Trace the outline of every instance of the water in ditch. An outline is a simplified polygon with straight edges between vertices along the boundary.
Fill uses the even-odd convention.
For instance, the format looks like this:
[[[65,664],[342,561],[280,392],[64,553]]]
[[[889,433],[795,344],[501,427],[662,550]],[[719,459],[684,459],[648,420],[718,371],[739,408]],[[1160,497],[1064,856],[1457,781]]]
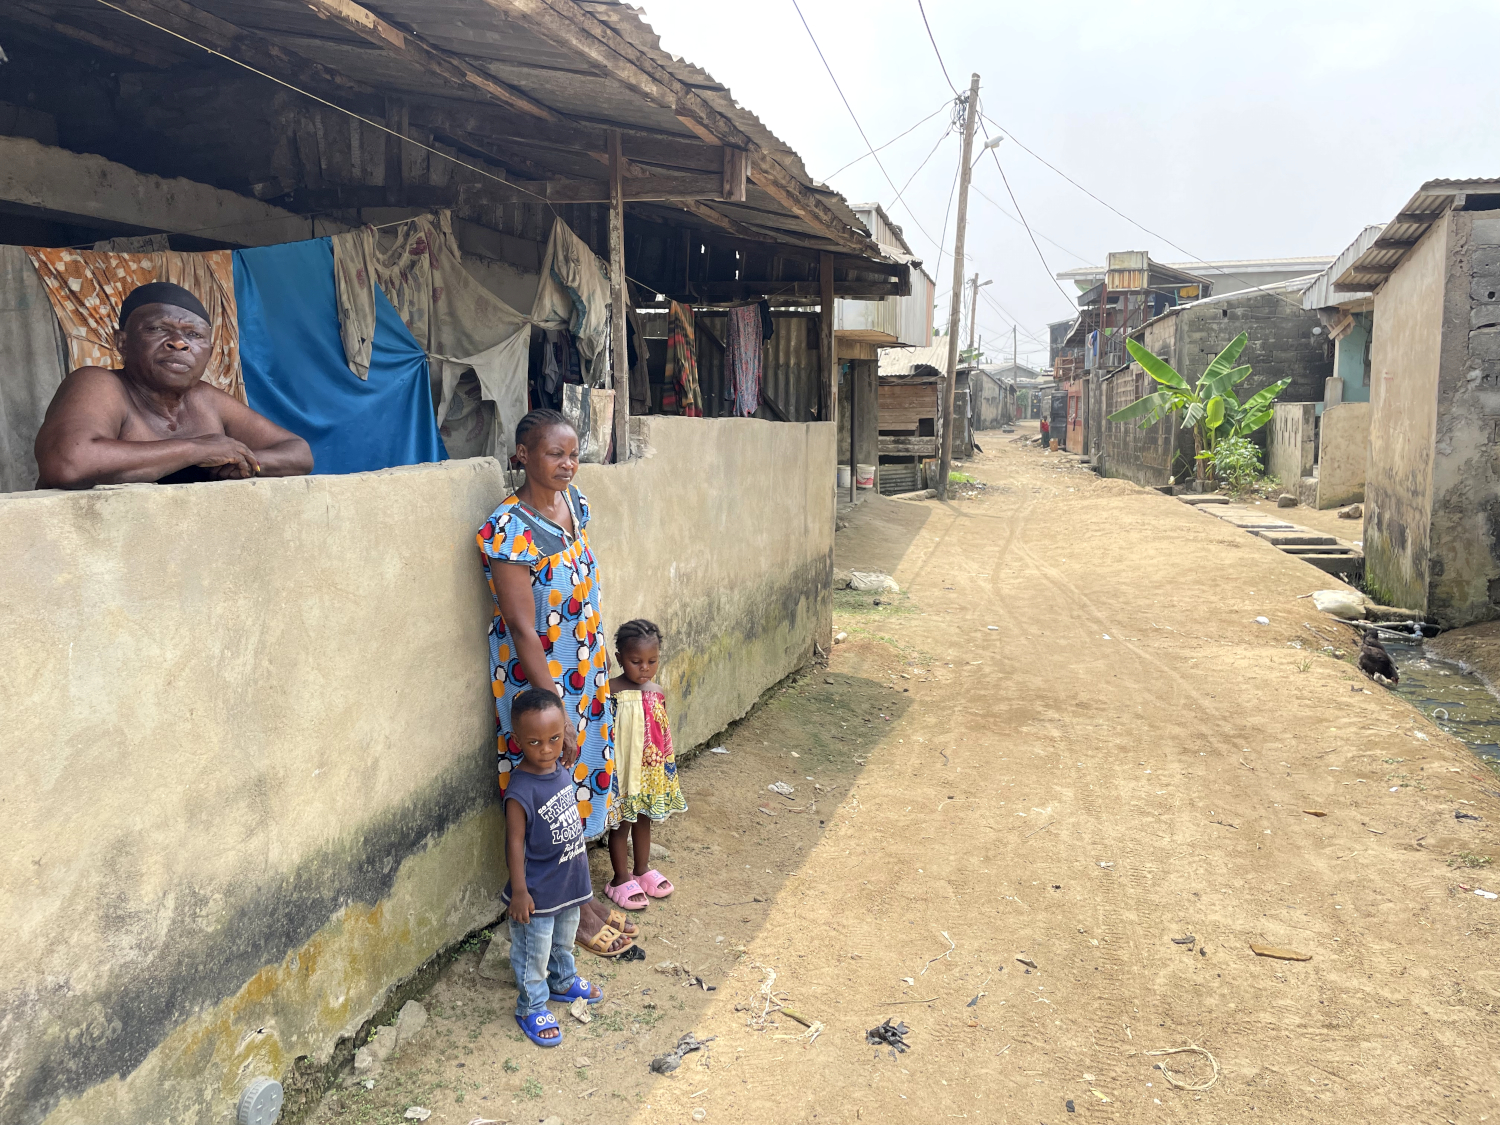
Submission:
[[[1474,753],[1492,769],[1500,771],[1500,699],[1482,680],[1459,665],[1430,655],[1421,644],[1403,644],[1387,639],[1384,643],[1400,673],[1400,680],[1395,692],[1406,699],[1434,721],[1441,729],[1466,743]]]

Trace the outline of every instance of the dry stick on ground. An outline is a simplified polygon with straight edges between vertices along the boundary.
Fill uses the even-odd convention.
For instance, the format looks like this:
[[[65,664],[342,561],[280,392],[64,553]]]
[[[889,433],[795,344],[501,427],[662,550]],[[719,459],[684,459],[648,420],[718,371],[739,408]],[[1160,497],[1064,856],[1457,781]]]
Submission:
[[[940,932],[944,939],[948,941],[950,948],[944,953],[928,960],[918,975],[923,975],[934,961],[949,957],[956,948],[956,944],[952,940],[946,932]]]
[[[879,1008],[891,1006],[914,1004],[924,1004],[933,1002],[939,999],[939,995],[934,997],[925,999],[918,999],[896,1000],[884,1002],[872,1006],[872,1008]]]
[[[1213,1055],[1205,1049],[1194,1045],[1185,1047],[1148,1051],[1142,1053],[1149,1056],[1164,1056],[1182,1053],[1195,1053],[1206,1057],[1212,1065],[1213,1073],[1206,1083],[1193,1084],[1181,1081],[1172,1075],[1165,1062],[1159,1064],[1162,1076],[1170,1085],[1184,1090],[1201,1092],[1210,1089],[1216,1082],[1220,1074],[1220,1067]]]
[[[1025,834],[1024,838],[1028,838],[1051,826],[1055,821],[1046,824],[1031,832]]]

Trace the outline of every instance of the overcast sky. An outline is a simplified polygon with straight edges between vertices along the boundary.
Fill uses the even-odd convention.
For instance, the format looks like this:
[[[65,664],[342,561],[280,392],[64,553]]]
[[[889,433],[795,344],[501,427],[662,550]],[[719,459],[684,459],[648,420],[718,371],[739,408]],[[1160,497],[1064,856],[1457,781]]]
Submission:
[[[1343,2],[1037,4],[998,0],[923,0],[949,75],[961,90],[976,70],[981,76],[981,110],[1018,140],[1159,238],[1114,214],[1007,140],[996,153],[1047,262],[1045,269],[1021,226],[994,205],[1015,212],[992,157],[976,164],[971,197],[968,269],[992,280],[980,303],[979,330],[992,354],[1010,354],[1011,323],[1019,323],[1021,360],[1044,358],[1045,323],[1069,316],[1073,308],[1049,278],[1055,270],[1101,262],[1110,250],[1147,250],[1159,261],[1335,255],[1368,223],[1387,222],[1425,179],[1500,176],[1492,90],[1500,32],[1500,3]],[[800,0],[807,21],[870,141],[877,147],[941,109],[878,156],[898,188],[916,173],[902,201],[872,157],[836,171],[867,151],[789,0],[636,0],[667,49],[706,69],[804,159],[811,174],[857,202],[880,200],[937,281],[939,323],[946,323],[954,217],[944,218],[958,163],[959,135],[942,137],[953,98],[913,0]]]

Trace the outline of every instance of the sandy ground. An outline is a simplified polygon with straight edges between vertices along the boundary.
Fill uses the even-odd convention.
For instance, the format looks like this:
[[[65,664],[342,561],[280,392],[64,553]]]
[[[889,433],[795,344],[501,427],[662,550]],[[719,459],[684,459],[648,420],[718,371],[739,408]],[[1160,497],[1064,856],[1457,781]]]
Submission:
[[[859,506],[838,538],[838,565],[890,570],[904,590],[895,597],[839,594],[832,662],[780,690],[726,738],[729,755],[701,755],[682,770],[691,809],[659,832],[679,892],[640,915],[647,961],[622,965],[583,955],[583,972],[603,983],[607,999],[586,1027],[563,1015],[565,1044],[545,1053],[522,1040],[512,1021],[514,988],[478,977],[478,948],[456,959],[431,990],[429,1030],[387,1063],[374,1088],[335,1091],[312,1116],[316,1122],[397,1122],[412,1104],[433,1109],[432,1121],[583,1122],[1063,1122],[1495,1122],[1500,972],[1493,943],[1500,906],[1463,888],[1500,886],[1478,857],[1500,854],[1498,780],[1406,703],[1381,691],[1321,648],[1304,621],[1345,643],[1298,595],[1329,584],[1313,568],[1171,498],[1092,474],[993,432],[967,471],[990,485],[978,499],[946,505],[878,500]],[[1221,1072],[1206,1093],[1173,1088],[1155,1063],[1207,1080],[1207,1060],[1147,1053],[1195,1043],[1211,1052]],[[669,1076],[651,1075],[647,1064],[689,1031],[712,1042]],[[867,1046],[864,1033],[890,1016],[910,1025],[908,1053]],[[1293,962],[1255,956],[1250,943],[1288,947],[1312,958]],[[817,1035],[766,1005],[768,992],[822,1029]],[[692,987],[662,962],[688,967],[717,990]],[[766,791],[774,780],[796,787],[791,802]]]

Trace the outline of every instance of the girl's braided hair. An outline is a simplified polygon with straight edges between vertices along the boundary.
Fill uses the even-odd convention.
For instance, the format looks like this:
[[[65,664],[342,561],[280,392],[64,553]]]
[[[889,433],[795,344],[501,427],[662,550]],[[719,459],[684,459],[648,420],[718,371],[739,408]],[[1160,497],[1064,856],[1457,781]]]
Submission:
[[[636,619],[623,623],[617,630],[615,636],[615,646],[617,651],[623,651],[624,647],[633,642],[654,640],[659,646],[662,640],[662,630],[652,621],[645,619]]]
[[[553,409],[537,409],[529,412],[518,422],[515,432],[515,442],[518,447],[525,445],[530,435],[534,432],[560,425],[573,429],[572,425],[564,415]]]

